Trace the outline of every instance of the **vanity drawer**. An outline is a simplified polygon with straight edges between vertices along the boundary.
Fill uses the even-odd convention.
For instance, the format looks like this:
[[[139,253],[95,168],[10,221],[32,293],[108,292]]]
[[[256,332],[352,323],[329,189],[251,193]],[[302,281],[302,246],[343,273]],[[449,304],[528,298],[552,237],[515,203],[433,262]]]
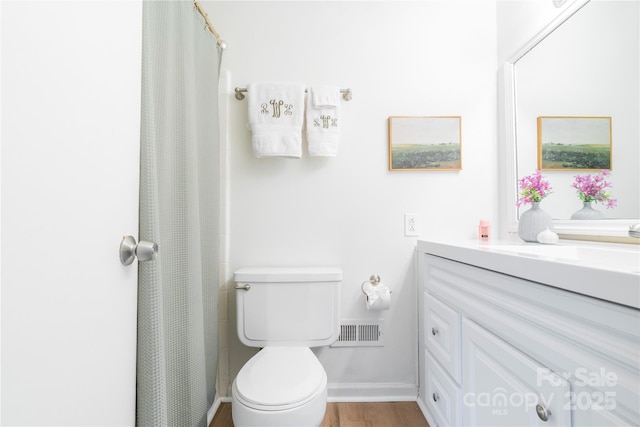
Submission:
[[[431,355],[425,350],[425,370],[424,389],[426,394],[422,399],[425,403],[429,411],[436,421],[438,426],[458,426],[462,425],[461,410],[461,401],[462,395],[461,388],[453,382]]]
[[[434,357],[457,383],[461,383],[461,315],[443,303],[430,293],[424,291],[425,323],[424,340],[427,348]]]

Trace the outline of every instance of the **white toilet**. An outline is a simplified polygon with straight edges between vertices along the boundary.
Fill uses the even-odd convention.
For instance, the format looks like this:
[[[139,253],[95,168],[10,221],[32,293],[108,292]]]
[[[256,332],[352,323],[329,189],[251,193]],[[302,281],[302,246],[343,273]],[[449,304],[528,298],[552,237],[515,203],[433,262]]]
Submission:
[[[232,391],[232,415],[235,427],[294,427],[316,427],[320,425],[325,415],[327,397],[327,377],[323,367],[309,347],[327,346],[336,341],[339,335],[341,269],[330,267],[312,267],[308,268],[244,268],[234,272],[237,306],[237,329],[239,338],[244,345],[263,348],[244,365],[233,382]]]

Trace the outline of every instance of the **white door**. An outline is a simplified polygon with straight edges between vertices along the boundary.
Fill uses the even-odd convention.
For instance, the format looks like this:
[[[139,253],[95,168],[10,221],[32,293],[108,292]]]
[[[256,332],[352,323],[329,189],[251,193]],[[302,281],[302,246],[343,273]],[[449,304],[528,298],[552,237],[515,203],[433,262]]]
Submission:
[[[138,194],[142,3],[138,1],[1,2],[2,118],[1,126],[2,244],[1,425],[74,426],[132,426],[135,422],[135,377],[137,262],[126,268],[119,263],[118,248],[123,234],[138,236]]]

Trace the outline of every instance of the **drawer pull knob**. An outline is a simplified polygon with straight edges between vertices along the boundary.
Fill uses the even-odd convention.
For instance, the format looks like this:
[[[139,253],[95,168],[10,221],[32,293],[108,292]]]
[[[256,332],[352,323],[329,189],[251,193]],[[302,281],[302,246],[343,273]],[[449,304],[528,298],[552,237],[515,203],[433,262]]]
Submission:
[[[436,402],[439,400],[439,397],[437,393],[435,391],[432,395],[433,401]]]
[[[435,336],[439,333],[438,329],[437,329],[434,327],[432,327],[431,331],[433,336]]]
[[[544,422],[548,421],[550,416],[551,416],[551,411],[550,411],[542,405],[537,403],[536,407],[536,411],[539,418]]]

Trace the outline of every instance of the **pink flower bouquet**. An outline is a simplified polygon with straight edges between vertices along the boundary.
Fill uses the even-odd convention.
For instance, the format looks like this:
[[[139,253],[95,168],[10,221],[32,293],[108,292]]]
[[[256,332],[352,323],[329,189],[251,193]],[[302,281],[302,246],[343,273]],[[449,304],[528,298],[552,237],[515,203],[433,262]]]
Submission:
[[[537,203],[551,193],[552,188],[549,183],[549,182],[544,179],[540,171],[536,170],[534,174],[519,179],[519,189],[520,187],[519,198],[515,206],[519,207],[522,205]]]
[[[605,178],[611,174],[608,170],[603,170],[598,174],[576,175],[571,187],[576,189],[579,197],[584,202],[591,202],[602,203],[608,208],[612,208],[616,206],[617,200],[611,197],[611,193],[606,190],[612,187],[612,183],[605,180]]]

